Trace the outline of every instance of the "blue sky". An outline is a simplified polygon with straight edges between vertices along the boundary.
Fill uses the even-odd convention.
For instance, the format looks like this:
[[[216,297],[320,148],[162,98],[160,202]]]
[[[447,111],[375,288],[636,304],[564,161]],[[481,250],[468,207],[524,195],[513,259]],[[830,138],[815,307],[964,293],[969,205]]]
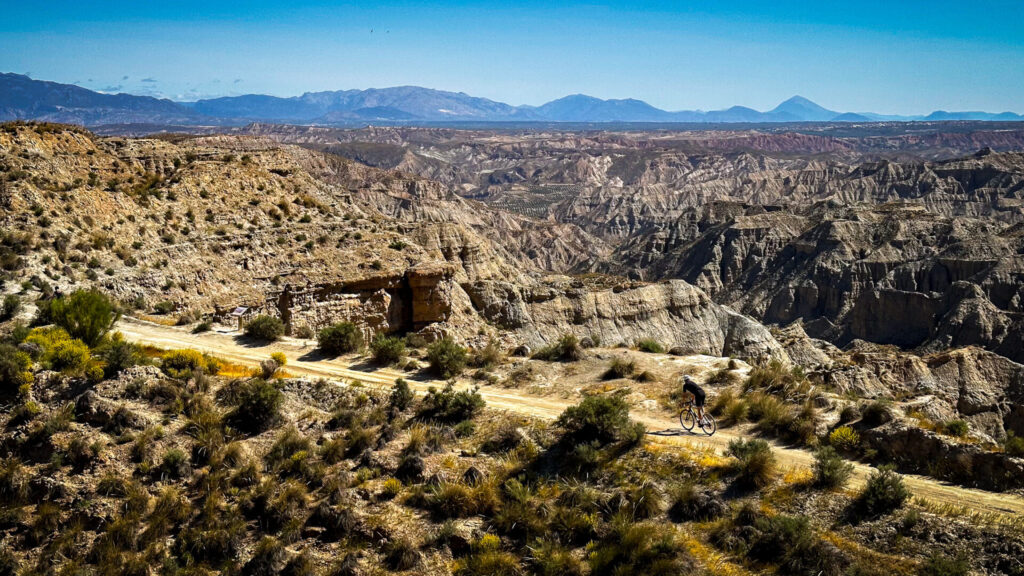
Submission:
[[[35,78],[80,84],[91,89],[159,95],[181,100],[249,92],[289,96],[311,91],[411,84],[463,92],[516,104],[537,104],[575,92],[607,98],[635,97],[665,109],[715,109],[737,104],[764,110],[797,93],[836,110],[911,113],[950,110],[1024,111],[1024,4],[1021,0],[809,2],[783,0],[683,2],[386,2],[150,1],[95,0],[32,2],[0,0],[0,71],[28,73]]]

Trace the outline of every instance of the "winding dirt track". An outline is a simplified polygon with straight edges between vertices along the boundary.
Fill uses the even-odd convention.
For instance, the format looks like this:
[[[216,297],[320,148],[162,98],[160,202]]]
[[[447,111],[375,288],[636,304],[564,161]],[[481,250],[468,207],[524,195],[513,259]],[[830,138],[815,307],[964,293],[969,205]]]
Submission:
[[[413,389],[421,392],[440,382],[410,379],[407,373],[391,369],[354,364],[352,356],[325,360],[317,357],[313,343],[289,338],[266,346],[251,346],[237,340],[237,333],[208,332],[201,334],[192,334],[180,328],[170,327],[132,318],[124,318],[117,327],[130,341],[162,348],[192,348],[213,354],[231,362],[254,366],[274,352],[283,352],[288,358],[287,371],[293,374],[317,377],[355,379],[372,386],[390,387],[398,377],[405,377]],[[1016,521],[1024,519],[1024,498],[1015,495],[996,493],[956,486],[925,477],[907,474],[904,479],[914,495],[935,503],[963,507],[972,512],[992,514]],[[730,441],[743,435],[731,430],[720,430],[712,437],[688,434],[678,427],[678,422],[657,413],[633,413],[633,417],[647,426],[649,440],[670,445],[683,445],[693,448],[720,451],[725,449]],[[514,390],[483,388],[479,391],[490,409],[499,409],[554,420],[572,402],[558,398],[540,397]],[[783,468],[806,469],[813,463],[813,455],[807,451],[774,444],[773,449]],[[862,486],[874,467],[855,462],[854,474],[850,484],[854,488]]]

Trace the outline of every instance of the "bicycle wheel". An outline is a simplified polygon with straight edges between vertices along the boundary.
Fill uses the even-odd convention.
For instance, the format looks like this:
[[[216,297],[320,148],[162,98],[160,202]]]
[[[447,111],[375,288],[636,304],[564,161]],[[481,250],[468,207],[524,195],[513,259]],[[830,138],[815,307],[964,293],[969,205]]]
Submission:
[[[691,431],[696,423],[696,419],[695,415],[692,410],[686,410],[681,412],[679,416],[680,423],[683,428],[688,431]]]
[[[715,419],[709,414],[705,414],[703,419],[701,420],[700,425],[701,429],[709,436],[713,435],[717,429],[717,425]]]

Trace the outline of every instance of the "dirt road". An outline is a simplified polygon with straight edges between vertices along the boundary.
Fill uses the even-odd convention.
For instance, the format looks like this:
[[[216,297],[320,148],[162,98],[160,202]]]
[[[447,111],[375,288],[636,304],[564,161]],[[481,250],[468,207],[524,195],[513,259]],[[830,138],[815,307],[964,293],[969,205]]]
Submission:
[[[315,342],[288,339],[265,346],[251,346],[236,340],[237,333],[212,332],[193,334],[181,329],[125,317],[117,327],[130,341],[162,348],[192,348],[213,354],[231,362],[254,366],[274,352],[283,352],[288,358],[287,371],[292,374],[316,377],[354,379],[368,385],[390,387],[398,377],[406,377],[412,388],[421,392],[440,382],[414,381],[405,373],[398,370],[361,365],[355,370],[353,357],[319,359],[315,353]],[[963,507],[972,512],[985,513],[1017,519],[1024,518],[1024,498],[1013,495],[996,493],[960,487],[920,476],[906,475],[904,479],[914,495],[935,503]],[[682,431],[677,421],[655,413],[633,413],[634,418],[644,423],[650,432],[648,438],[655,442],[722,451],[730,441],[742,435],[730,430],[719,430],[714,436],[692,435]],[[532,395],[520,391],[486,387],[479,390],[489,408],[505,410],[554,420],[573,401]],[[773,448],[781,466],[796,469],[809,468],[813,462],[813,455],[805,450],[789,448],[775,444]],[[874,468],[855,462],[855,469],[851,487],[860,487]]]

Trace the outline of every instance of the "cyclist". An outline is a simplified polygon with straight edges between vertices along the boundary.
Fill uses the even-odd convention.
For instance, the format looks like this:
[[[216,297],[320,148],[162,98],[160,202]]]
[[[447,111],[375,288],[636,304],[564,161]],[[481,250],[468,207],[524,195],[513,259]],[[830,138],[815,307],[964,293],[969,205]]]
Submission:
[[[697,422],[702,422],[704,418],[704,410],[706,395],[702,387],[697,384],[689,375],[685,375],[684,378],[683,391],[691,396],[698,412],[698,418]]]

